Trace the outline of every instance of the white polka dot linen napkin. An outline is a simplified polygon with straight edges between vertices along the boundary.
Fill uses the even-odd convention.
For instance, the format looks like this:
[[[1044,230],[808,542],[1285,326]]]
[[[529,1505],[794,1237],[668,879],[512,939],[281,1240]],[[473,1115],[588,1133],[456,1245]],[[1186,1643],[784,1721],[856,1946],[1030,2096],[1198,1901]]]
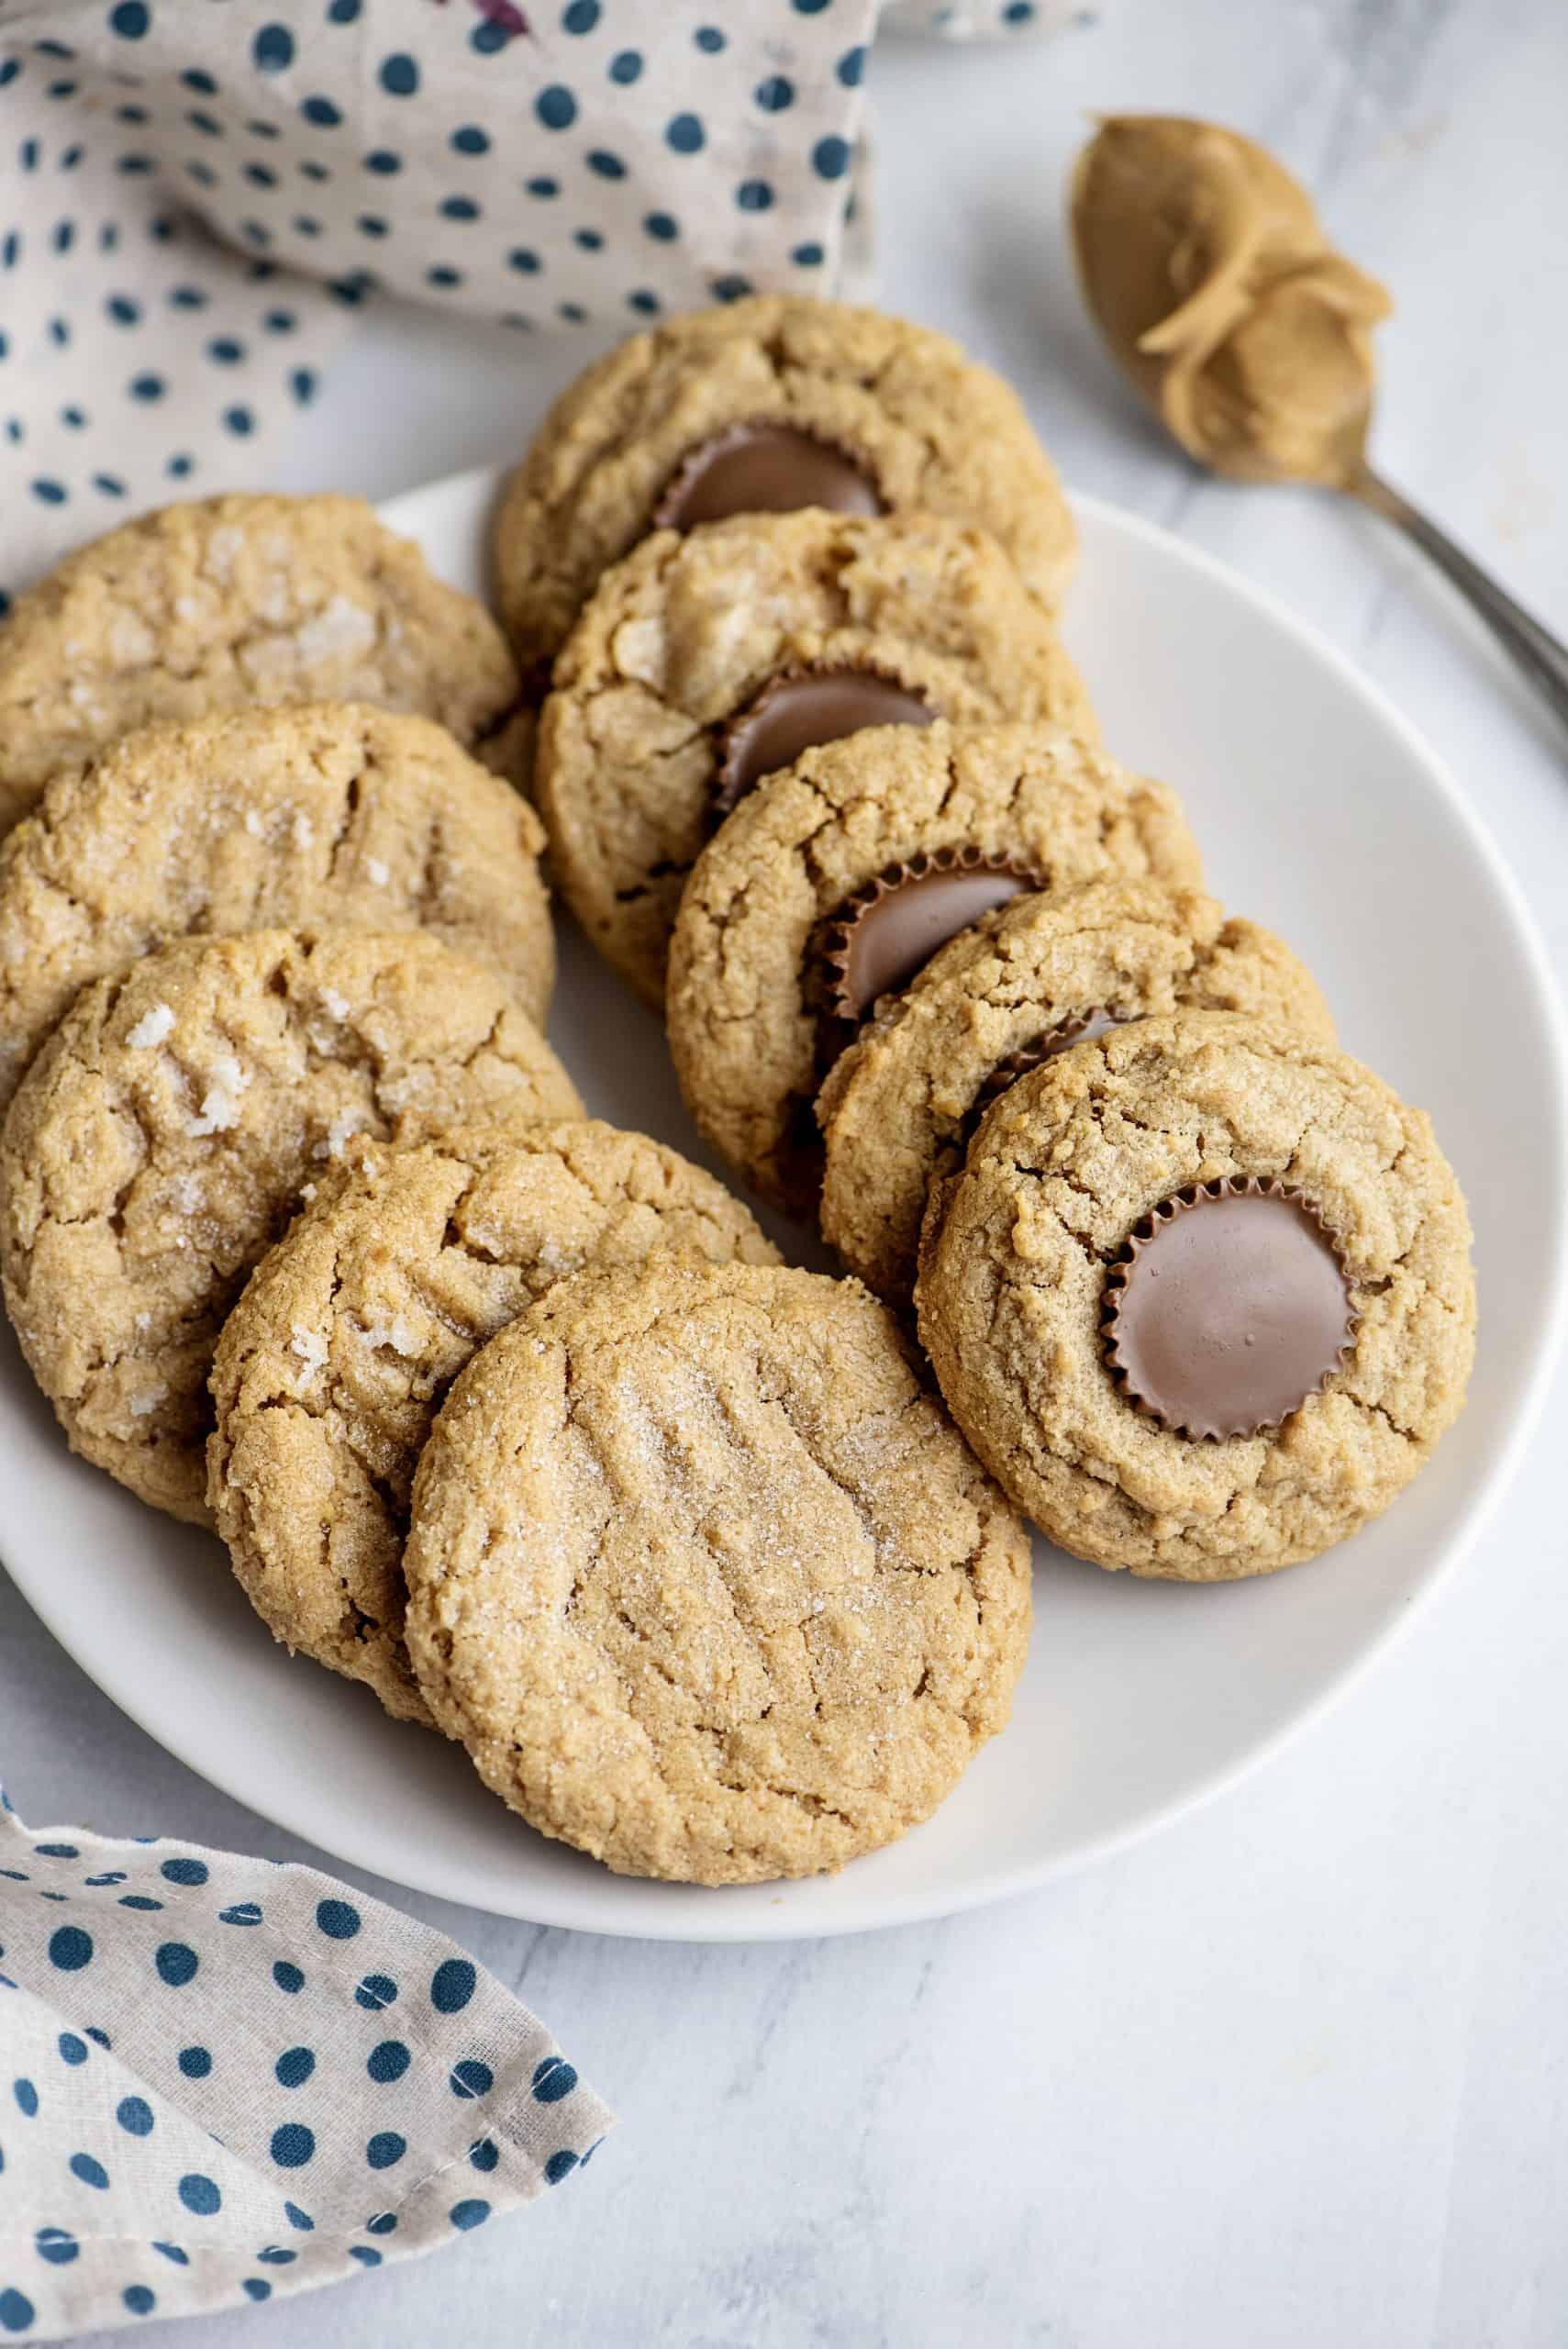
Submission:
[[[169,498],[254,484],[267,476],[267,445],[314,396],[334,346],[377,289],[501,321],[525,338],[592,321],[627,324],[757,290],[840,289],[876,0],[0,0],[0,605],[68,548]],[[899,25],[957,35],[1030,32],[1062,20],[1065,0],[899,0]]]
[[[116,1842],[78,1830],[28,1831],[0,1797],[0,2343],[70,2339],[95,2329],[262,2301],[449,2244],[564,2179],[587,2161],[613,2120],[534,2016],[441,1935],[315,1871],[158,1841]]]

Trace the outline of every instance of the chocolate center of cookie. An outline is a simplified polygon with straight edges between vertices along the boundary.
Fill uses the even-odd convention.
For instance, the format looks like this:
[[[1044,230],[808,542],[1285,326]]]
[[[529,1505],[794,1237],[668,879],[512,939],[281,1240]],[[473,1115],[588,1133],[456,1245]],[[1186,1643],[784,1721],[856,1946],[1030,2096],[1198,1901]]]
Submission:
[[[1314,1211],[1298,1197],[1251,1179],[1246,1185],[1215,1183],[1166,1200],[1140,1223],[1107,1278],[1102,1319],[1111,1368],[1130,1397],[1172,1431],[1203,1439],[1249,1434],[1277,1426],[1323,1386],[1355,1334],[1350,1284],[1333,1242]]]
[[[840,739],[869,727],[903,724],[928,727],[936,716],[921,696],[874,672],[847,666],[784,673],[770,681],[746,710],[731,720],[726,732],[716,795],[718,812],[728,814],[762,776],[790,765],[806,749]]]
[[[866,465],[847,451],[796,428],[767,422],[745,422],[728,426],[689,451],[667,484],[652,515],[653,527],[682,529],[739,514],[791,511],[817,507],[848,515],[876,516],[887,510]]]
[[[884,875],[862,900],[852,903],[838,924],[839,942],[830,958],[838,970],[835,1009],[845,1022],[858,1025],[882,996],[904,990],[942,945],[995,908],[1040,884],[1005,860],[938,854]]]

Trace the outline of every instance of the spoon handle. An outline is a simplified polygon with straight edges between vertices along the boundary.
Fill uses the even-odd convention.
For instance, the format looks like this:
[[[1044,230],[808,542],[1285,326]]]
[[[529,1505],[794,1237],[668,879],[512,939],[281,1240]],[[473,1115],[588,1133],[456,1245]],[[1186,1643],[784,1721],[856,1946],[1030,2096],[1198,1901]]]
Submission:
[[[1537,620],[1421,510],[1364,463],[1344,484],[1346,492],[1400,529],[1421,549],[1467,600],[1523,674],[1533,684],[1562,724],[1568,727],[1568,648]]]

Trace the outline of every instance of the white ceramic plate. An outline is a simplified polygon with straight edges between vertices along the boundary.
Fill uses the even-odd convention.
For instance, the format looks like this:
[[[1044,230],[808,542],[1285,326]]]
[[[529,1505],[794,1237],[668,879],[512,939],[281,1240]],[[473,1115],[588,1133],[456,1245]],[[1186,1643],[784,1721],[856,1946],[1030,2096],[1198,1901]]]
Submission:
[[[1252,1584],[1190,1589],[1104,1575],[1040,1546],[1034,1646],[1007,1733],[990,1746],[932,1822],[832,1879],[718,1892],[626,1880],[532,1834],[482,1787],[460,1751],[384,1717],[370,1694],[284,1654],[256,1623],[213,1542],[156,1516],[68,1453],[6,1331],[0,1340],[0,1545],[16,1581],[73,1657],[140,1726],[224,1790],[342,1858],[420,1889],[519,1918],[620,1934],[729,1942],[858,1931],[939,1915],[1016,1892],[1144,1832],[1232,1781],[1346,1683],[1466,1545],[1507,1478],[1539,1405],[1564,1286],[1568,1092],[1553,986],[1518,889],[1457,787],[1409,726],[1328,647],[1235,576],[1146,524],[1080,500],[1084,558],[1068,630],[1114,750],[1181,789],[1222,899],[1280,930],[1315,965],[1348,1046],[1429,1110],[1473,1207],[1483,1334],[1469,1408],[1425,1474],[1380,1522],[1322,1561]],[[701,1154],[678,1098],[657,1024],[569,933],[551,1032],[594,1111]],[[450,579],[478,588],[491,476],[440,483],[386,509]],[[773,1226],[795,1255],[818,1263],[802,1237]]]

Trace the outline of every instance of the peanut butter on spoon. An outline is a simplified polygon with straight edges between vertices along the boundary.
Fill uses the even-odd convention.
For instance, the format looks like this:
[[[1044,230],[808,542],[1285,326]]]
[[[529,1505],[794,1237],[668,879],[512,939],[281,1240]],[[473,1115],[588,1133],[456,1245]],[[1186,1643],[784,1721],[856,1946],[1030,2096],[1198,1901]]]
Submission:
[[[1106,118],[1079,160],[1072,195],[1072,226],[1085,298],[1106,340],[1175,439],[1198,462],[1239,480],[1340,483],[1358,462],[1376,375],[1370,331],[1393,307],[1385,288],[1331,249],[1308,195],[1284,169],[1249,139],[1218,126],[1177,117],[1133,116]]]
[[[1309,484],[1347,493],[1404,530],[1459,589],[1562,722],[1568,725],[1568,650],[1438,527],[1373,470],[1365,453],[1377,376],[1371,331],[1393,308],[1387,289],[1333,250],[1307,192],[1273,157],[1240,133],[1194,118],[1134,115],[1106,117],[1078,160],[1071,193],[1071,229],[1085,300],[1109,347],[1179,444],[1198,462],[1240,482]]]

